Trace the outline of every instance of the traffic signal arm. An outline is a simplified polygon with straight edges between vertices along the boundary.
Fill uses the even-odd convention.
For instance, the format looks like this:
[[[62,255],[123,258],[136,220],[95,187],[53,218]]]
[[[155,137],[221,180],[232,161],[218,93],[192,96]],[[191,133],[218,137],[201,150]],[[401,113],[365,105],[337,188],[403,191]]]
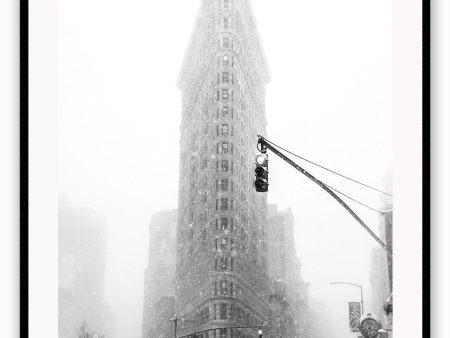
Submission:
[[[392,252],[386,245],[361,219],[349,206],[326,185],[301,167],[275,148],[269,143],[265,141],[264,137],[258,135],[258,144],[260,144],[261,149],[268,149],[272,151],[276,155],[292,166],[300,172],[322,188],[343,206],[358,222],[383,248],[390,256],[393,256]]]

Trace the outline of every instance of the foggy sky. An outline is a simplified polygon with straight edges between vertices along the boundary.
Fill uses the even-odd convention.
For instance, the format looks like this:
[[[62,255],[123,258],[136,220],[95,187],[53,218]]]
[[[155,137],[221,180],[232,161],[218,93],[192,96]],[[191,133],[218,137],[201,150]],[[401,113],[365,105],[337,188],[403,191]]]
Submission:
[[[58,87],[59,187],[77,206],[88,206],[105,215],[109,223],[106,291],[105,298],[117,315],[118,337],[140,337],[142,321],[143,275],[147,259],[148,223],[154,212],[177,207],[181,98],[175,84],[200,1],[172,0],[117,0],[75,1],[61,0],[59,7],[59,83]],[[390,1],[356,0],[279,1],[253,0],[253,8],[272,78],[266,89],[268,139],[307,158],[375,186],[382,187],[386,169],[392,161],[393,79],[393,48],[392,5]],[[365,284],[365,309],[370,312],[369,285],[369,260],[374,241],[343,208],[322,190],[270,153],[270,174],[269,203],[277,203],[281,209],[291,207],[295,217],[297,250],[303,265],[303,278],[311,284],[310,295],[328,305],[337,337],[349,337],[347,321],[339,318],[347,316],[347,301],[359,301],[359,289],[328,285],[335,280]],[[375,207],[381,207],[381,196],[298,161],[308,170],[327,183]],[[377,233],[379,221],[376,213],[349,203]]]

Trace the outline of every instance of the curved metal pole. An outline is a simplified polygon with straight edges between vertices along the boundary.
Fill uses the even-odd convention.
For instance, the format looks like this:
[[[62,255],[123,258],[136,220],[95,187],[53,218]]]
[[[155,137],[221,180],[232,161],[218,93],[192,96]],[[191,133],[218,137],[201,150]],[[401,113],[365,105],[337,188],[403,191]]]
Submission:
[[[361,219],[346,203],[321,181],[316,178],[311,174],[290,159],[270,144],[266,142],[264,137],[258,135],[259,141],[262,143],[262,147],[268,148],[278,156],[287,162],[323,189],[342,205],[360,224],[380,245],[391,257],[393,256],[392,252],[386,245]]]
[[[364,314],[363,295],[363,289],[362,285],[350,283],[348,282],[332,282],[329,284],[344,284],[354,286],[360,288],[361,307],[361,311],[363,315]]]

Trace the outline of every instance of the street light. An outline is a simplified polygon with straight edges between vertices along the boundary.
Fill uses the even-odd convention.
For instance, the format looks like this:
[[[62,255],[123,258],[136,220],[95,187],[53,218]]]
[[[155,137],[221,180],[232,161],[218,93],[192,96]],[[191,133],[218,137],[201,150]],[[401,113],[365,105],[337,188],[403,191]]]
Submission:
[[[175,316],[169,320],[174,322],[174,332],[175,336],[173,337],[177,338],[177,324],[178,318],[179,317]]]
[[[362,314],[364,314],[363,299],[363,289],[362,285],[356,284],[345,282],[332,282],[329,284],[334,284],[334,285],[338,284],[342,284],[349,285],[360,288],[361,306],[361,310]]]

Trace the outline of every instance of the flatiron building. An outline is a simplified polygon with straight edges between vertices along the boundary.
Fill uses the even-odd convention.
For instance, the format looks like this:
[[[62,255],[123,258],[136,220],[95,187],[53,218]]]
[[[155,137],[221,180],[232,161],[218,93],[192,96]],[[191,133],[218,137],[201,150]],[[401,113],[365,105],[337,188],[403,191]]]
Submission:
[[[268,299],[268,277],[267,206],[266,193],[255,193],[253,165],[258,134],[266,135],[265,102],[265,86],[270,77],[250,2],[246,0],[202,0],[196,21],[178,80],[178,86],[182,93],[182,114],[180,148],[179,195],[176,259],[176,289],[175,314],[178,318],[178,336],[199,332],[198,336],[227,338],[255,336],[255,329],[240,329],[231,327],[255,326],[268,325],[270,314]]]

